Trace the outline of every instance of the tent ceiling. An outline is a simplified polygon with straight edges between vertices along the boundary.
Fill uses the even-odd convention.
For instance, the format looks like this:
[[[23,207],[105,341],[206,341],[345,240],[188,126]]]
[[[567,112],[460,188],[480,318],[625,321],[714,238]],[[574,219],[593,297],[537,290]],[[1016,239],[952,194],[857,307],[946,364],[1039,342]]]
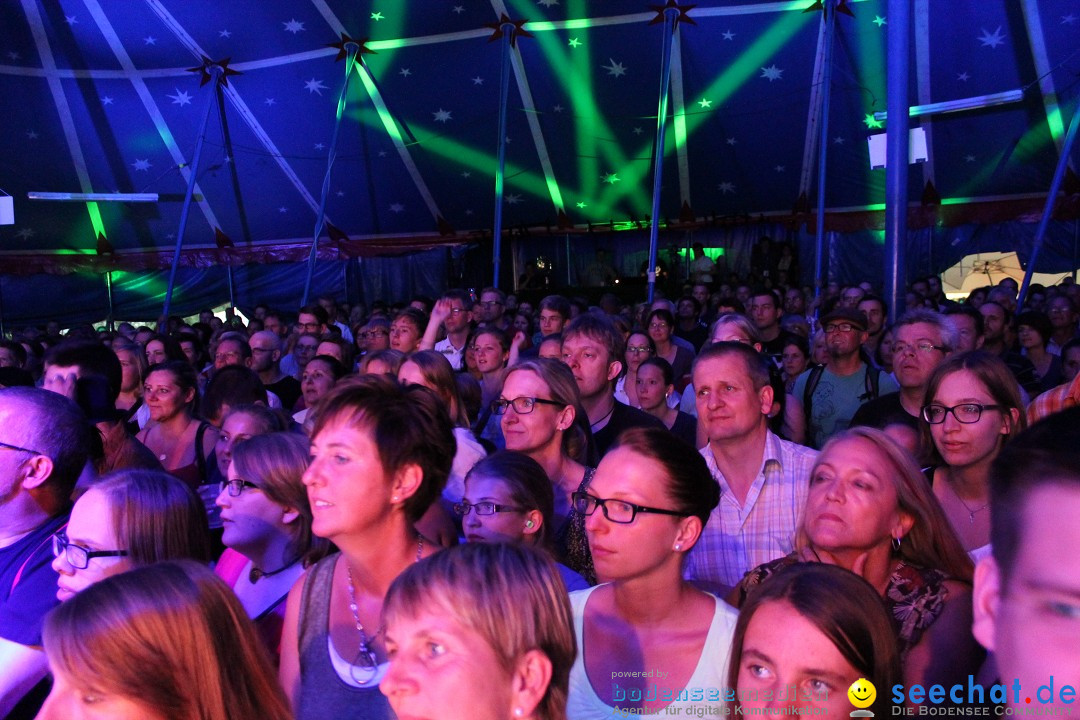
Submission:
[[[459,238],[492,226],[502,48],[487,26],[505,12],[533,35],[517,39],[510,79],[505,226],[557,226],[561,210],[575,226],[646,218],[649,210],[662,29],[643,0],[366,0],[145,0],[11,0],[0,5],[0,86],[5,97],[0,145],[0,187],[16,197],[16,225],[0,227],[1,253],[54,253],[76,259],[95,255],[100,235],[120,254],[162,250],[175,242],[187,177],[205,111],[211,113],[184,247],[214,249],[217,230],[243,250],[264,245],[289,247],[278,258],[300,257],[313,232],[346,64],[335,60],[341,33],[366,41],[365,69],[352,73],[326,205],[326,218],[354,240],[349,253],[372,238]],[[701,0],[679,28],[672,82],[675,120],[669,127],[661,208],[667,218],[753,215],[791,211],[801,196],[815,198],[815,133],[806,131],[814,111],[821,12],[803,12],[811,1],[751,3]],[[1074,0],[914,0],[911,104],[944,101],[1021,88],[1029,90],[1022,103],[922,119],[929,132],[931,161],[912,170],[910,196],[917,200],[930,179],[946,203],[972,197],[1045,193],[1058,156],[1057,146],[1080,93],[1080,10]],[[884,202],[884,170],[870,171],[866,141],[874,112],[885,109],[885,0],[850,0],[853,17],[838,15],[826,196],[829,208],[869,207]],[[157,204],[28,202],[27,191],[159,192]],[[192,69],[203,57],[228,61],[232,70],[221,105]]]

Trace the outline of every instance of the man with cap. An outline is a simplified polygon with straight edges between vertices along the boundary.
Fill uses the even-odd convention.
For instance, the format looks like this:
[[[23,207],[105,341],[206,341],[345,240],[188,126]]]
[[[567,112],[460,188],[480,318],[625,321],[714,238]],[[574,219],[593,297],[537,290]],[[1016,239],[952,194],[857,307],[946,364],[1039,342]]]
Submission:
[[[791,440],[820,449],[830,436],[847,428],[858,409],[866,402],[876,398],[881,394],[898,391],[899,387],[894,379],[868,363],[860,352],[862,344],[868,339],[868,323],[865,313],[853,307],[838,307],[822,319],[822,327],[825,333],[829,362],[825,367],[815,366],[803,372],[797,379],[785,405],[785,430]]]

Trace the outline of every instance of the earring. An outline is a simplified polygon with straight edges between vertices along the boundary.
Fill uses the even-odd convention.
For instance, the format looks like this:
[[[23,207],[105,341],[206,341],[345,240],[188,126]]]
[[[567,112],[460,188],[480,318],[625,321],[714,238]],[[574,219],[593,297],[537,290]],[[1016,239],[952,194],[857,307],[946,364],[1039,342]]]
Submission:
[[[674,550],[677,551],[681,551],[681,545],[680,543],[676,543],[674,546]]]
[[[527,528],[532,528],[534,525],[534,521],[530,520],[526,521],[525,526]]]
[[[392,502],[396,502],[399,500],[399,496],[395,495],[396,496],[392,496]]]
[[[524,713],[524,709],[520,707],[516,707],[513,712],[514,712],[515,717],[523,717]]]
[[[899,552],[901,548],[901,544],[902,538],[900,537],[894,537],[892,541],[892,548],[895,552]]]

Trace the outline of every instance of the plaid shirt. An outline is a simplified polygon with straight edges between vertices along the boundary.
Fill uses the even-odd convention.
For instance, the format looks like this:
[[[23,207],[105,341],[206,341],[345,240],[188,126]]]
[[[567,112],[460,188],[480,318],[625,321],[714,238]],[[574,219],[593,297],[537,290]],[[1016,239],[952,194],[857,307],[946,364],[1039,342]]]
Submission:
[[[783,440],[768,430],[760,471],[749,490],[744,504],[740,505],[725,479],[718,469],[711,448],[707,446],[700,450],[721,490],[720,504],[713,510],[701,537],[689,555],[685,569],[686,579],[733,587],[740,581],[745,573],[761,564],[793,552],[795,535],[807,497],[810,473],[818,453],[813,449]]]
[[[1027,419],[1029,425],[1034,423],[1054,413],[1080,404],[1080,373],[1073,381],[1060,385],[1044,392],[1036,397],[1027,407]]]

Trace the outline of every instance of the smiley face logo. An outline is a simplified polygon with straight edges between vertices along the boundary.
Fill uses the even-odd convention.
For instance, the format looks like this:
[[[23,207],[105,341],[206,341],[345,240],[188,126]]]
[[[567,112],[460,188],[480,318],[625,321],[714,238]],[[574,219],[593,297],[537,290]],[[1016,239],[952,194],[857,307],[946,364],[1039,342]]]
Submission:
[[[871,682],[864,678],[859,678],[848,689],[848,698],[852,705],[857,708],[864,709],[872,705],[876,699],[876,688]]]

